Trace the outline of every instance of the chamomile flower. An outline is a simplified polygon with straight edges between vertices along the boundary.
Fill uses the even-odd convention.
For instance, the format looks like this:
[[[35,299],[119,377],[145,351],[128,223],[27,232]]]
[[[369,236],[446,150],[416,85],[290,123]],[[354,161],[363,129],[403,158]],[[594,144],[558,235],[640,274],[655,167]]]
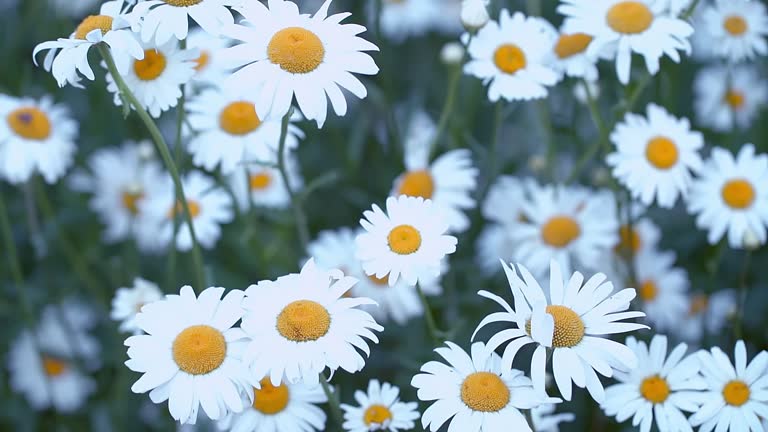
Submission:
[[[368,385],[367,392],[357,390],[354,395],[359,406],[353,406],[342,403],[341,407],[344,411],[344,421],[343,426],[346,431],[355,432],[383,431],[394,432],[402,430],[410,430],[415,426],[415,422],[420,416],[415,402],[401,402],[399,397],[400,389],[388,383],[381,383],[374,378]]]
[[[355,238],[359,235],[361,230],[354,230],[346,228],[333,231],[322,231],[317,238],[308,245],[307,251],[316,261],[320,267],[328,269],[339,268],[349,275],[358,279],[358,283],[348,292],[348,296],[353,298],[360,297],[369,298],[376,302],[378,306],[363,306],[363,309],[370,313],[378,323],[385,323],[391,320],[398,324],[403,325],[413,318],[423,316],[423,307],[415,288],[402,279],[390,287],[388,275],[381,278],[366,275],[363,269],[361,261],[355,256]],[[420,281],[421,287],[424,294],[429,296],[440,295],[442,291],[439,277],[427,278]],[[444,260],[441,274],[447,269]]]
[[[702,350],[697,353],[706,385],[706,390],[702,398],[702,406],[690,419],[692,426],[700,426],[700,431],[705,432],[716,430],[721,431],[730,430],[762,432],[760,417],[765,417],[768,412],[768,403],[765,396],[768,389],[768,376],[765,371],[768,366],[768,352],[762,351],[748,363],[745,342],[739,339],[734,348],[735,363],[731,363],[725,353],[718,347],[714,347],[709,351]]]
[[[91,15],[85,18],[68,38],[60,38],[55,41],[49,41],[38,44],[33,51],[33,59],[37,65],[37,53],[48,49],[43,65],[46,71],[52,72],[60,88],[68,84],[78,87],[83,87],[79,84],[80,78],[78,72],[90,80],[94,80],[95,76],[88,61],[88,55],[90,48],[97,44],[103,43],[108,46],[114,56],[121,59],[116,65],[121,74],[126,74],[130,59],[142,60],[144,56],[144,52],[139,42],[131,31],[131,20],[125,13],[127,9],[123,0],[103,2],[98,15]]]
[[[617,125],[610,137],[616,148],[616,152],[609,154],[605,160],[613,169],[613,175],[630,190],[632,195],[646,205],[656,202],[660,207],[669,208],[674,206],[679,195],[686,196],[692,179],[691,171],[697,171],[702,167],[702,161],[699,152],[704,144],[703,134],[690,130],[689,121],[685,118],[677,119],[661,107],[652,103],[647,106],[647,117],[628,112],[622,122]]]
[[[548,56],[550,65],[559,73],[560,77],[565,76],[576,78],[582,78],[590,82],[596,81],[599,75],[596,63],[598,59],[596,54],[586,50],[594,38],[586,33],[574,32],[568,31],[568,26],[564,25],[557,34],[554,39],[554,43]]]
[[[760,108],[768,102],[768,86],[762,78],[759,71],[752,65],[741,65],[731,67],[715,66],[704,68],[697,75],[694,82],[694,108],[698,122],[701,126],[722,132],[727,132],[737,128],[748,129],[757,115]]]
[[[290,196],[280,172],[277,167],[254,164],[248,164],[236,170],[230,177],[230,185],[241,210],[247,210],[251,208],[251,204],[258,207],[277,208],[286,208],[290,206]],[[298,162],[293,154],[289,153],[286,157],[286,170],[290,184],[295,192],[300,190],[303,182],[299,171]]]
[[[533,429],[538,432],[559,432],[559,423],[572,422],[576,419],[574,413],[556,413],[556,404],[545,404],[534,408],[531,411],[531,419],[533,423]]]
[[[362,370],[366,362],[358,350],[368,355],[370,350],[366,339],[378,344],[378,340],[373,331],[383,330],[368,313],[358,309],[359,306],[374,303],[368,298],[342,298],[356,282],[355,278],[346,276],[339,270],[324,270],[317,267],[314,260],[310,258],[299,273],[283,276],[274,281],[262,281],[247,288],[243,306],[246,311],[241,327],[253,339],[246,352],[246,360],[253,376],[268,376],[274,386],[282,382],[293,383],[301,381],[308,385],[317,385],[320,375],[327,367],[332,372],[340,368],[352,373]]]
[[[682,317],[672,329],[677,336],[684,340],[696,343],[701,341],[704,331],[712,335],[720,334],[736,312],[736,292],[732,289],[724,289],[709,295],[701,293],[693,294],[688,297],[688,309],[686,315]]]
[[[625,85],[629,83],[632,57],[633,52],[642,55],[649,73],[654,76],[659,70],[660,59],[666,55],[675,62],[680,63],[680,51],[690,55],[691,47],[689,38],[694,32],[693,27],[685,21],[669,14],[667,10],[666,1],[654,0],[563,0],[557,10],[569,20],[571,31],[585,33],[593,38],[587,51],[591,55],[611,53],[615,56],[617,74],[620,82]]]
[[[264,86],[257,102],[257,112],[279,118],[288,113],[294,96],[305,118],[317,121],[318,127],[322,127],[326,119],[329,99],[337,115],[342,116],[347,113],[347,103],[341,87],[363,100],[367,95],[366,87],[352,74],[375,75],[380,71],[367,51],[378,51],[377,46],[356,35],[365,31],[365,27],[355,24],[340,24],[350,13],[327,15],[332,0],[326,0],[314,15],[300,14],[295,3],[284,0],[271,0],[267,6],[259,2],[248,2],[234,8],[245,17],[244,23],[250,26],[238,24],[229,27],[225,34],[244,43],[225,50],[224,55],[228,57],[233,67],[242,67],[229,78],[231,82],[240,83],[247,82],[254,86]]]
[[[509,231],[505,226],[493,223],[488,223],[483,229],[478,236],[476,243],[476,263],[483,274],[487,277],[493,276],[499,272],[498,260],[501,259],[507,261],[513,258],[517,244],[510,235]]]
[[[703,378],[699,376],[700,362],[696,355],[685,357],[687,344],[679,344],[667,355],[667,336],[655,335],[649,345],[630,336],[626,343],[639,358],[639,367],[628,373],[617,373],[616,378],[619,383],[606,388],[606,401],[601,405],[607,415],[616,417],[617,422],[623,423],[632,416],[632,425],[642,432],[650,432],[653,423],[659,430],[673,432],[691,432],[692,428],[683,412],[696,412],[699,407],[700,390],[705,389],[706,385]]]
[[[505,342],[509,342],[504,351],[501,364],[502,370],[510,370],[514,359],[521,347],[530,344],[537,345],[531,363],[531,374],[536,391],[545,392],[546,349],[552,349],[552,369],[556,384],[563,398],[571,401],[572,393],[571,382],[582,388],[586,387],[592,397],[599,403],[604,400],[604,389],[595,371],[610,378],[616,370],[628,371],[638,366],[638,361],[633,352],[626,346],[608,339],[605,335],[624,333],[649,327],[641,324],[622,321],[645,316],[643,312],[627,311],[636,294],[633,288],[624,289],[612,295],[614,288],[603,273],[595,274],[584,284],[584,276],[577,272],[564,281],[559,264],[551,261],[548,297],[525,267],[502,264],[508,280],[514,301],[514,309],[505,299],[486,291],[479,291],[480,295],[498,303],[505,311],[491,314],[482,320],[475,331],[474,338],[480,329],[491,323],[510,323],[512,327],[501,331],[490,338],[487,344],[487,350],[494,350]]]
[[[10,182],[16,184],[25,182],[36,173],[41,174],[47,183],[53,183],[62,176],[71,164],[76,149],[75,142],[78,132],[78,124],[72,119],[68,108],[60,104],[55,104],[50,96],[46,96],[39,100],[28,98],[16,98],[0,94],[0,176]]]
[[[464,67],[464,72],[481,79],[485,85],[489,83],[488,94],[490,101],[495,102],[502,98],[508,101],[538,99],[546,97],[548,93],[547,86],[553,86],[558,80],[558,74],[546,64],[547,54],[552,45],[552,34],[540,19],[526,16],[519,12],[511,16],[508,10],[502,9],[499,21],[490,21],[469,41],[468,52],[471,59]]]
[[[638,286],[638,296],[642,303],[642,310],[647,314],[647,320],[656,331],[669,331],[678,325],[681,316],[685,316],[688,310],[688,298],[687,293],[690,284],[685,269],[673,267],[676,255],[672,252],[664,252],[646,251],[635,256],[635,267]]]
[[[197,50],[198,56],[195,61],[195,69],[196,73],[192,79],[192,84],[197,88],[205,86],[218,86],[222,84],[231,71],[224,65],[220,56],[221,51],[231,45],[232,41],[223,35],[213,36],[199,28],[190,30],[187,40],[187,48],[191,50]]]
[[[223,25],[232,24],[234,20],[231,12],[226,6],[240,3],[233,0],[143,0],[136,4],[131,14],[142,17],[141,34],[143,42],[150,42],[153,38],[156,44],[162,45],[168,42],[173,37],[178,40],[186,40],[189,30],[188,18],[193,19],[204,31],[213,36],[217,36]]]
[[[71,178],[73,188],[94,194],[89,203],[92,209],[98,213],[106,228],[103,239],[107,242],[120,241],[132,236],[136,238],[138,245],[143,249],[152,243],[152,239],[143,236],[144,232],[138,224],[140,204],[155,188],[165,180],[163,170],[156,160],[147,160],[140,155],[140,146],[147,143],[128,142],[117,148],[107,148],[98,150],[90,157],[88,162],[90,173],[79,173]]]
[[[366,274],[381,278],[387,276],[389,286],[394,286],[401,277],[410,285],[415,285],[421,280],[438,276],[441,272],[441,263],[444,257],[456,251],[457,238],[445,234],[448,229],[448,222],[441,211],[429,200],[401,195],[400,197],[389,197],[386,202],[386,213],[374,203],[373,210],[365,211],[360,223],[366,232],[360,234],[356,239],[357,250],[356,255],[361,261]]]
[[[124,62],[129,64],[125,71],[120,73],[126,84],[136,97],[141,105],[154,117],[159,117],[161,113],[175,106],[182,94],[181,87],[190,81],[195,73],[195,61],[196,53],[191,50],[180,50],[177,41],[172,40],[162,45],[155,45],[151,43],[141,43],[144,54],[143,59],[139,60],[127,58],[127,54],[115,53],[115,60],[117,64]],[[118,88],[111,74],[107,74],[107,89],[114,94],[114,103],[121,107],[123,102]]]
[[[411,385],[418,389],[418,398],[423,401],[436,401],[422,414],[422,425],[425,430],[436,432],[450,419],[449,430],[467,432],[491,432],[505,430],[532,431],[520,410],[531,409],[545,403],[558,403],[559,399],[549,398],[534,390],[530,379],[520,371],[502,367],[498,355],[481,343],[474,343],[471,347],[471,355],[452,342],[446,342],[446,346],[434,350],[447,361],[447,365],[437,361],[431,361],[422,366],[421,373],[413,377]]]
[[[225,191],[215,185],[214,181],[198,171],[192,171],[182,178],[182,184],[198,242],[204,248],[210,249],[215,245],[221,234],[220,225],[230,222],[233,217],[231,198]],[[182,203],[176,200],[176,196],[172,181],[165,177],[165,181],[155,186],[155,190],[145,199],[139,203],[139,223],[144,235],[155,240],[151,247],[156,250],[161,249],[171,243],[174,237],[174,229],[175,219],[179,219],[178,231],[175,237],[177,250],[186,251],[192,249],[192,236],[183,216],[184,212]]]
[[[768,13],[764,4],[758,1],[744,0],[715,0],[712,4],[703,6],[700,18],[702,29],[715,55],[733,62],[739,62],[752,59],[757,55],[765,56],[768,52],[768,44],[765,39],[768,34]]]
[[[442,0],[384,0],[381,7],[380,23],[381,31],[386,38],[397,43],[403,42],[406,38],[423,36],[433,28],[437,19],[445,19],[446,15],[443,4],[449,2]],[[458,25],[459,23],[458,13],[453,18]]]
[[[575,268],[596,269],[605,253],[617,243],[618,221],[612,196],[608,192],[591,190],[579,187],[558,186],[541,187],[522,204],[522,216],[519,223],[508,228],[512,240],[517,243],[514,258],[532,271],[534,275],[540,276],[546,273],[551,259],[556,260],[567,274]]]
[[[766,243],[766,226],[768,226],[768,155],[763,154],[755,155],[755,147],[751,144],[744,144],[735,158],[729,151],[717,147],[712,150],[711,157],[700,172],[699,176],[692,186],[688,202],[689,211],[696,216],[696,225],[700,228],[708,230],[708,242],[714,244],[727,234],[728,243],[733,248],[742,248],[745,234],[749,231],[756,236],[760,243]]]
[[[168,295],[162,300],[145,305],[135,319],[138,327],[147,334],[128,337],[125,342],[129,359],[125,363],[129,369],[143,374],[130,389],[135,393],[149,393],[150,398],[156,405],[167,400],[171,416],[182,424],[195,422],[199,406],[210,419],[217,420],[230,412],[239,412],[245,407],[239,393],[251,388],[247,369],[241,361],[241,355],[248,338],[241,329],[233,326],[243,315],[242,303],[243,291],[232,290],[222,298],[225,289],[212,287],[203,290],[198,297],[190,286],[183,286],[178,295]]]
[[[138,277],[133,280],[133,286],[118,288],[112,300],[112,309],[110,315],[111,320],[120,321],[119,330],[122,332],[127,332],[138,334],[142,331],[137,322],[136,317],[144,305],[160,300],[164,297],[157,284]]]
[[[188,144],[195,165],[211,170],[220,165],[223,173],[230,174],[236,170],[242,170],[248,161],[273,162],[277,160],[277,153],[281,131],[281,118],[265,117],[257,113],[255,103],[259,96],[259,90],[252,88],[245,89],[226,86],[206,90],[188,104],[190,125],[197,134]],[[288,129],[285,145],[289,149],[297,148],[299,138],[303,138],[303,134],[296,126],[291,124]]]
[[[402,196],[421,197],[432,201],[435,208],[446,216],[450,232],[462,232],[469,228],[470,220],[464,212],[475,207],[475,202],[471,195],[476,187],[478,170],[474,167],[471,157],[471,152],[467,149],[458,149],[447,152],[439,156],[430,164],[429,159],[429,145],[423,146],[412,142],[412,145],[406,145],[405,163],[406,171],[395,180],[391,196]]]
[[[261,379],[259,388],[252,388],[252,395],[243,397],[243,404],[251,406],[238,413],[231,413],[217,423],[218,429],[222,431],[268,431],[273,432],[284,431],[307,432],[321,431],[325,430],[326,420],[326,413],[316,405],[328,401],[320,385],[308,386],[302,383],[273,385],[269,378]]]

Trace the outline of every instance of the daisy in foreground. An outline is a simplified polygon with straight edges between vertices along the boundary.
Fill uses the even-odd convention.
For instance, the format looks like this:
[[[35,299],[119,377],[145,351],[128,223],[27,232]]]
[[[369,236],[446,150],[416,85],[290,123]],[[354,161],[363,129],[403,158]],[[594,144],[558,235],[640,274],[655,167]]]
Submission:
[[[768,404],[766,396],[768,389],[768,376],[765,371],[768,366],[768,352],[762,351],[748,363],[745,344],[740,339],[735,346],[735,363],[731,363],[725,353],[719,347],[713,347],[710,352],[701,350],[698,354],[702,373],[706,382],[706,390],[701,398],[702,406],[690,419],[692,426],[700,426],[700,431],[707,432],[714,430],[721,431],[726,430],[760,432],[764,430],[761,425],[760,418],[768,417]]]
[[[387,383],[382,383],[374,379],[369,382],[367,392],[356,391],[354,395],[359,407],[344,404],[340,405],[344,412],[344,430],[351,432],[358,432],[381,431],[396,432],[400,430],[410,430],[415,426],[415,422],[420,416],[415,402],[401,402],[399,398],[399,388]]]
[[[243,395],[243,404],[251,405],[239,413],[231,413],[217,423],[218,430],[239,432],[254,431],[283,432],[281,431],[311,432],[325,430],[326,414],[317,404],[325,403],[327,399],[322,389],[319,385],[311,387],[301,383],[273,385],[269,379],[261,379],[259,388],[252,388],[252,395]]]
[[[188,18],[192,18],[204,31],[213,36],[217,36],[222,26],[226,24],[232,24],[234,20],[232,14],[226,6],[235,4],[235,0],[142,0],[134,7],[132,14],[143,19],[141,30],[142,41],[149,42],[153,37],[157,44],[164,44],[174,37],[179,40],[186,40],[189,30]]]
[[[717,147],[713,148],[711,157],[699,173],[699,178],[692,184],[688,205],[689,211],[696,216],[696,225],[700,228],[708,229],[708,242],[715,245],[726,233],[729,245],[733,248],[742,248],[746,234],[750,232],[755,235],[761,244],[766,243],[766,226],[768,226],[768,154],[755,155],[755,147],[751,144],[745,144],[735,158],[729,151]]]
[[[248,338],[241,329],[233,326],[242,317],[243,311],[241,307],[244,292],[232,289],[223,299],[224,288],[207,288],[197,298],[191,286],[183,286],[179,295],[168,295],[162,300],[145,305],[135,319],[138,327],[147,334],[128,337],[125,342],[129,359],[125,363],[128,368],[144,375],[130,387],[134,393],[149,393],[151,401],[158,404],[167,400],[171,416],[182,423],[195,423],[200,405],[210,419],[216,420],[230,412],[240,412],[244,407],[239,393],[245,389],[251,389],[248,372],[241,362],[241,354]]]
[[[700,367],[698,358],[694,354],[684,358],[687,348],[687,344],[678,344],[667,357],[667,336],[655,335],[649,345],[632,337],[628,337],[626,343],[635,353],[639,360],[639,367],[628,373],[617,373],[615,378],[621,383],[606,388],[606,400],[602,407],[608,416],[615,416],[617,421],[621,423],[632,417],[632,425],[639,428],[641,432],[650,432],[654,420],[659,431],[680,432],[691,432],[692,428],[683,412],[696,412],[700,406],[699,401],[701,393],[697,391],[706,389],[705,381],[699,374]]]
[[[546,397],[534,390],[530,379],[520,371],[501,367],[499,356],[482,343],[474,343],[471,347],[471,356],[454,343],[446,342],[447,347],[441,347],[434,350],[447,361],[448,365],[433,360],[422,366],[421,373],[413,377],[411,385],[418,389],[418,398],[423,401],[435,401],[422,415],[422,426],[432,432],[438,431],[445,422],[450,420],[449,431],[474,432],[493,432],[507,430],[530,432],[531,428],[520,410],[528,410],[543,404],[559,403],[560,399]]]
[[[70,116],[70,112],[65,106],[54,104],[52,98],[47,95],[38,101],[30,98],[16,98],[0,94],[0,176],[15,184],[25,182],[36,173],[40,173],[47,183],[53,183],[62,176],[71,164],[76,149],[75,142],[78,132],[78,125]]]
[[[242,305],[246,312],[242,322],[242,328],[253,340],[247,349],[245,360],[254,376],[268,376],[275,387],[282,382],[293,383],[301,381],[308,385],[318,385],[320,375],[327,367],[332,372],[340,368],[352,373],[362,370],[366,362],[358,350],[368,355],[370,350],[366,339],[378,344],[378,339],[373,332],[383,330],[368,313],[357,307],[374,303],[367,298],[342,298],[358,280],[345,275],[339,270],[324,270],[317,267],[314,260],[310,258],[299,273],[282,276],[275,281],[263,280],[248,288]]]
[[[107,44],[113,55],[123,60],[116,64],[121,74],[125,74],[129,65],[128,58],[142,60],[145,53],[130,28],[131,22],[129,16],[125,14],[127,4],[122,0],[103,2],[98,15],[91,15],[85,18],[68,38],[60,38],[55,41],[48,41],[38,44],[33,51],[33,60],[37,66],[37,54],[42,51],[48,50],[43,63],[45,70],[52,73],[60,87],[70,84],[80,88],[78,72],[90,80],[94,80],[95,76],[88,61],[88,55],[90,48],[97,44],[102,43]]]
[[[585,33],[593,38],[587,50],[588,54],[595,55],[612,52],[616,60],[616,70],[620,83],[629,84],[632,56],[633,52],[643,56],[649,73],[654,76],[659,70],[661,57],[667,56],[677,63],[681,62],[679,51],[689,54],[691,50],[689,38],[694,32],[693,27],[685,21],[669,14],[664,1],[653,0],[563,0],[557,11],[566,16],[571,31]]]
[[[680,195],[686,197],[692,178],[691,171],[701,170],[702,162],[699,152],[704,144],[703,134],[691,130],[688,119],[678,119],[670,115],[663,107],[650,103],[647,108],[647,117],[630,113],[626,115],[623,122],[617,125],[610,138],[616,147],[617,151],[608,155],[606,161],[613,169],[613,175],[630,190],[633,196],[647,206],[656,201],[661,208],[672,208]]]
[[[718,56],[736,62],[751,60],[757,55],[765,56],[768,52],[768,44],[765,39],[768,34],[768,13],[764,4],[758,1],[742,0],[716,0],[713,4],[704,6],[699,16],[702,28],[702,32],[711,46],[710,49]]]
[[[112,309],[110,315],[111,319],[120,322],[119,330],[122,332],[128,332],[136,334],[141,333],[141,329],[137,322],[136,317],[144,305],[163,299],[163,293],[155,283],[136,277],[133,282],[133,286],[118,288],[112,301]]]
[[[374,203],[373,210],[365,211],[360,223],[366,232],[360,234],[356,239],[357,251],[356,255],[361,261],[366,274],[381,279],[387,276],[389,286],[394,286],[401,277],[410,285],[416,285],[420,280],[438,277],[441,272],[441,263],[444,257],[456,251],[457,238],[445,234],[448,229],[448,223],[443,214],[433,204],[431,200],[402,195],[398,197],[389,197],[386,202],[386,213]]]
[[[548,51],[552,45],[552,35],[538,18],[528,17],[517,11],[512,17],[507,9],[502,9],[498,23],[490,20],[471,40],[468,47],[468,53],[472,59],[464,66],[464,72],[481,79],[485,84],[489,83],[488,96],[490,101],[495,102],[503,97],[506,101],[539,99],[547,96],[547,86],[554,86],[558,80],[558,73],[545,64]]]
[[[480,329],[491,323],[508,323],[512,326],[492,336],[487,343],[487,349],[492,350],[509,341],[503,353],[501,370],[509,370],[520,348],[528,344],[536,344],[531,364],[531,375],[535,388],[544,395],[545,389],[546,350],[552,349],[552,369],[556,384],[564,399],[571,400],[572,394],[571,382],[582,388],[586,387],[592,397],[600,404],[604,399],[604,389],[595,371],[606,377],[611,377],[615,370],[629,371],[638,366],[637,356],[628,347],[605,337],[607,335],[624,333],[640,329],[648,329],[645,325],[621,321],[645,316],[643,312],[627,311],[636,291],[630,287],[612,295],[614,288],[603,273],[594,275],[584,284],[584,276],[577,272],[564,281],[559,265],[553,261],[550,268],[550,284],[548,297],[524,266],[508,266],[502,261],[514,301],[514,308],[501,297],[486,291],[479,291],[480,295],[497,303],[505,310],[488,315],[482,320],[473,334],[473,340]]]
[[[376,75],[379,70],[372,58],[364,51],[379,51],[375,45],[357,36],[366,28],[356,24],[340,24],[350,13],[344,13],[328,16],[328,10],[332,0],[326,0],[314,15],[300,14],[297,4],[284,0],[270,0],[267,7],[260,2],[250,1],[234,8],[246,18],[241,24],[228,26],[224,33],[228,36],[244,43],[225,50],[222,55],[228,59],[232,67],[242,67],[229,78],[230,82],[239,83],[247,82],[256,87],[264,86],[257,102],[257,112],[279,118],[288,112],[294,96],[304,116],[310,120],[315,120],[321,129],[326,119],[329,98],[337,115],[344,116],[348,109],[342,87],[361,99],[367,96],[367,89],[353,74]]]

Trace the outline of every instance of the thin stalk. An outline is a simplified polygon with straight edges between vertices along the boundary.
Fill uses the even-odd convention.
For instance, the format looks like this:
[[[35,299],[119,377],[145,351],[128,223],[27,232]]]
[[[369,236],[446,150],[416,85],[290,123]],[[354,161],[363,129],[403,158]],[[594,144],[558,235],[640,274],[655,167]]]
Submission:
[[[416,284],[416,289],[420,299],[422,306],[424,310],[424,317],[428,332],[430,336],[437,345],[443,342],[443,332],[440,331],[438,327],[427,298],[426,297],[420,285],[421,284]]]
[[[309,231],[307,219],[297,195],[292,186],[287,172],[285,156],[285,144],[287,136],[290,119],[293,113],[293,108],[291,108],[282,119],[281,132],[278,150],[278,167],[285,186],[290,198],[291,204],[294,214],[296,227],[302,250],[305,251],[309,242]]]
[[[567,180],[567,184],[577,180],[588,163],[598,154],[600,150],[607,142],[610,133],[606,126],[605,122],[602,117],[596,100],[591,90],[587,81],[583,80],[581,84],[585,87],[587,98],[587,103],[590,113],[593,122],[598,131],[599,137],[597,141],[582,156],[576,163],[573,170]]]
[[[695,11],[700,2],[700,0],[694,0],[692,4],[690,6],[681,16],[682,19],[687,19],[691,17]]]
[[[341,408],[338,396],[332,389],[325,374],[321,372],[319,380],[321,384],[324,393],[328,401],[330,409],[331,416],[340,428],[341,428],[344,422]]]
[[[547,170],[550,178],[554,179],[555,171],[555,158],[557,154],[557,143],[552,128],[552,122],[546,98],[536,101],[538,115],[540,120],[546,146],[546,154],[545,158]]]
[[[121,94],[132,106],[150,133],[155,146],[172,178],[183,209],[183,217],[189,229],[192,240],[192,254],[197,284],[202,291],[206,286],[202,256],[193,223],[192,217],[178,170],[171,156],[168,146],[159,129],[150,116],[136,98],[119,73],[109,50],[104,44],[97,44],[98,49],[106,64]]]
[[[488,191],[496,176],[497,166],[497,154],[500,137],[500,133],[504,115],[503,110],[504,106],[501,98],[496,104],[495,109],[495,116],[493,132],[490,144],[489,152],[487,156],[488,160],[488,173],[486,181],[481,191],[481,197],[484,198]]]
[[[23,287],[23,276],[17,250],[14,240],[7,209],[3,196],[0,193],[0,231],[2,235],[5,247],[5,254],[7,257],[10,270],[19,299],[21,303],[22,309],[30,327],[34,327],[34,317],[29,299],[26,291]]]
[[[429,154],[431,159],[447,126],[454,109],[456,97],[458,92],[460,80],[462,73],[462,62],[456,65],[452,65],[453,70],[451,72],[448,85],[446,98],[434,137],[430,145]]]
[[[745,314],[746,301],[748,296],[748,275],[751,262],[752,252],[751,250],[747,250],[744,260],[739,282],[739,294],[738,307],[735,319],[734,328],[734,336],[737,341],[743,339],[743,322]]]

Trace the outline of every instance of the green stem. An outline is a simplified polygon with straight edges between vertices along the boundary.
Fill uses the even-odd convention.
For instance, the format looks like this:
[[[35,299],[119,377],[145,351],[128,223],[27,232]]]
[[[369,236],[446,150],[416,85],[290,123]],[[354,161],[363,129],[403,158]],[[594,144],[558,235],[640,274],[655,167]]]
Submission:
[[[341,429],[344,422],[343,415],[338,396],[331,388],[331,387],[326,376],[321,371],[319,380],[321,384],[324,393],[328,401],[330,409],[331,416]]]
[[[416,289],[420,299],[422,306],[424,310],[424,317],[428,332],[430,336],[437,345],[443,342],[443,332],[440,331],[438,327],[427,298],[426,297],[420,285],[421,284],[416,284]]]
[[[606,126],[605,122],[602,117],[596,100],[586,80],[582,80],[581,84],[585,87],[587,98],[587,104],[593,122],[598,131],[599,137],[597,141],[588,149],[576,163],[572,172],[568,178],[567,184],[577,180],[586,166],[599,152],[602,147],[608,142],[608,138],[610,133]]]
[[[743,331],[743,323],[744,315],[748,293],[748,285],[747,281],[752,254],[752,250],[747,250],[744,260],[739,282],[739,296],[734,326],[734,336],[737,341],[743,339],[744,334]]]
[[[501,128],[503,120],[503,109],[504,107],[502,98],[496,103],[495,110],[494,125],[489,152],[487,156],[488,162],[488,166],[487,177],[480,196],[484,198],[493,182],[496,177],[497,165],[497,155]]]
[[[542,127],[542,131],[546,145],[546,156],[545,156],[547,171],[551,179],[554,179],[555,171],[555,158],[557,154],[557,144],[552,129],[552,123],[548,105],[546,99],[541,99],[536,102],[538,114]]]
[[[692,4],[690,6],[681,16],[682,19],[687,19],[691,17],[695,11],[700,2],[700,0],[694,0]]]
[[[112,77],[121,94],[132,106],[150,133],[156,148],[172,178],[183,209],[183,217],[189,229],[192,240],[192,255],[195,271],[197,285],[202,291],[206,286],[202,256],[193,223],[192,217],[184,191],[180,176],[166,143],[158,127],[127,85],[119,73],[109,50],[104,44],[97,44],[98,49],[105,62]]]
[[[302,249],[302,251],[306,251],[309,241],[309,231],[307,219],[297,195],[292,186],[287,172],[285,156],[285,146],[290,119],[293,113],[293,107],[285,114],[282,120],[280,139],[278,149],[278,168],[289,196],[294,214],[295,222],[298,235]]]
[[[10,222],[6,205],[2,195],[0,192],[0,228],[5,246],[5,254],[7,257],[10,270],[15,286],[18,292],[18,296],[21,303],[22,310],[31,328],[34,328],[35,322],[30,302],[26,291],[23,286],[23,276]]]
[[[448,122],[453,112],[455,102],[459,87],[460,80],[462,73],[462,62],[456,65],[452,65],[453,69],[449,79],[446,99],[443,108],[429,151],[430,159],[439,144],[439,142],[448,124]]]

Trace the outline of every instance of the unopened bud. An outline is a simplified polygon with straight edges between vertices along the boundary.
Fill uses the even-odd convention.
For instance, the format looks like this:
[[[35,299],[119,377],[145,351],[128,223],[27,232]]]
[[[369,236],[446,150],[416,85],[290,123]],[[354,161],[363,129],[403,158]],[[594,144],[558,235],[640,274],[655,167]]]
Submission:
[[[490,19],[487,9],[488,0],[462,0],[461,17],[461,21],[466,30],[470,32],[474,32],[485,26]]]
[[[155,155],[155,151],[153,145],[148,141],[142,141],[137,144],[137,152],[141,160],[146,161],[154,159]]]
[[[449,42],[444,45],[441,51],[440,56],[442,62],[447,65],[456,65],[461,63],[463,59],[465,51],[463,46],[457,42]]]
[[[755,233],[751,228],[747,228],[746,232],[744,233],[743,240],[743,245],[746,250],[755,250],[757,249],[762,245],[760,240]]]

